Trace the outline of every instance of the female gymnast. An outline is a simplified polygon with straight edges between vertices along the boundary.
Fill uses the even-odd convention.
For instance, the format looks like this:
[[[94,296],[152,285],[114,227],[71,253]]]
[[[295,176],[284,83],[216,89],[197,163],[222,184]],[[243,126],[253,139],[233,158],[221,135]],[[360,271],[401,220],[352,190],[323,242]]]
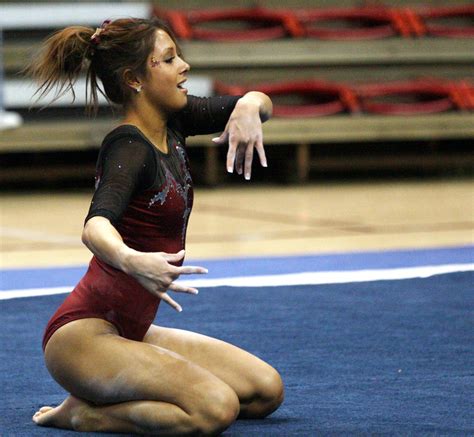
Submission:
[[[98,158],[95,192],[85,222],[82,239],[93,255],[87,272],[49,321],[43,342],[46,365],[53,378],[71,395],[58,407],[43,407],[32,416],[35,424],[76,430],[168,435],[217,435],[227,428],[238,418],[263,418],[279,407],[283,399],[283,384],[278,372],[262,360],[230,344],[192,332],[152,325],[161,299],[180,312],[180,306],[168,292],[197,294],[197,290],[175,282],[181,275],[207,273],[203,267],[183,266],[186,229],[193,201],[192,185],[185,148],[185,138],[190,135],[223,132],[215,142],[229,144],[226,166],[249,179],[254,149],[262,165],[266,166],[261,123],[271,116],[272,104],[267,95],[253,91],[241,97],[221,97],[201,98],[188,96],[184,84],[190,67],[183,59],[177,42],[165,24],[158,20],[120,19],[105,22],[99,29],[76,26],[59,31],[47,40],[39,57],[28,70],[40,83],[39,91],[44,94],[57,87],[59,94],[71,89],[83,68],[87,68],[91,107],[96,107],[98,92],[103,92],[111,104],[122,106],[124,117],[120,124],[105,137]],[[100,78],[103,90],[97,85]]]

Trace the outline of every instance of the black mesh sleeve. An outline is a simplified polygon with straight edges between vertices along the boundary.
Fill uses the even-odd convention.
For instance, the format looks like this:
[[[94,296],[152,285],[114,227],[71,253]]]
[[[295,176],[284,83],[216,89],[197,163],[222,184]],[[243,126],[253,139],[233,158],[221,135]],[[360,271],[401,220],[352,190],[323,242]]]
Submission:
[[[185,108],[178,113],[175,120],[176,123],[185,136],[213,133],[223,131],[233,110],[237,102],[241,96],[228,96],[202,97],[188,96],[188,102]]]
[[[85,222],[95,216],[104,216],[114,224],[119,220],[127,207],[133,194],[152,185],[156,172],[156,162],[151,146],[134,138],[123,137],[114,141],[103,149],[99,155],[96,185],[96,189]]]

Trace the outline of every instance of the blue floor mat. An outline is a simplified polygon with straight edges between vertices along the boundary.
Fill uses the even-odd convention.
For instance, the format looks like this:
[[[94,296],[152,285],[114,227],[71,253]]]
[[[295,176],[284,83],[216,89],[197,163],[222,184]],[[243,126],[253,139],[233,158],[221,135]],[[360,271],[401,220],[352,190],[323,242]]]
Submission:
[[[159,324],[193,330],[237,344],[269,362],[280,371],[286,386],[286,399],[281,408],[266,420],[238,421],[223,435],[230,436],[300,436],[381,434],[404,435],[474,435],[474,379],[473,356],[474,351],[473,294],[474,272],[435,276],[431,278],[315,286],[252,288],[241,289],[226,287],[203,289],[199,296],[177,296],[185,311],[180,315],[163,305],[156,320]],[[1,340],[0,379],[3,394],[0,406],[0,436],[41,436],[78,435],[72,432],[37,427],[30,420],[38,406],[60,403],[66,394],[49,376],[44,366],[41,351],[41,337],[45,324],[65,295],[0,301]]]

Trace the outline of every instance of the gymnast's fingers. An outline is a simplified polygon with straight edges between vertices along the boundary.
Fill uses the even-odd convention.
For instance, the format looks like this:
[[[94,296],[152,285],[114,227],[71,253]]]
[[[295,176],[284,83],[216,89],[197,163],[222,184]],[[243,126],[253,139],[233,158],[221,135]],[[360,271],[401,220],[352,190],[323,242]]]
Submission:
[[[244,176],[245,180],[250,180],[251,176],[251,172],[253,157],[254,146],[253,144],[249,144],[246,149],[245,152],[244,174]]]
[[[262,137],[260,136],[256,143],[256,148],[262,167],[267,167],[268,165],[267,161],[264,147],[262,139]]]
[[[178,262],[183,259],[185,254],[185,250],[183,249],[176,253],[168,253],[162,252],[161,254],[166,261],[169,262]]]
[[[236,154],[238,146],[238,141],[235,135],[229,135],[229,146],[226,161],[226,167],[228,172],[231,173],[233,172],[235,162],[236,158]]]
[[[195,294],[194,295],[198,294],[198,290],[195,288],[186,286],[181,284],[173,283],[169,286],[169,288],[168,289],[173,291],[176,292],[191,294]]]
[[[182,307],[175,301],[165,292],[161,292],[160,294],[159,292],[159,297],[165,302],[177,311],[180,312],[182,312]]]
[[[243,172],[243,165],[245,154],[245,150],[246,144],[242,143],[240,143],[237,150],[236,154],[235,163],[235,167],[237,172],[240,176]]]
[[[209,272],[206,268],[198,266],[181,266],[183,267],[178,267],[176,268],[177,272],[179,275],[184,274],[206,274]]]

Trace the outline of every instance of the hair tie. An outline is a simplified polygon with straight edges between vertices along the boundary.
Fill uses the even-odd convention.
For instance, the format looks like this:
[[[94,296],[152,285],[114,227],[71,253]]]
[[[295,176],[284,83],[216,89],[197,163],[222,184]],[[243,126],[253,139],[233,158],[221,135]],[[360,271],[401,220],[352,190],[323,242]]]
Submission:
[[[90,40],[92,44],[97,45],[100,43],[100,36],[103,32],[108,24],[112,21],[108,19],[109,20],[105,20],[102,24],[101,27],[97,28],[96,29],[94,33],[91,37]]]

